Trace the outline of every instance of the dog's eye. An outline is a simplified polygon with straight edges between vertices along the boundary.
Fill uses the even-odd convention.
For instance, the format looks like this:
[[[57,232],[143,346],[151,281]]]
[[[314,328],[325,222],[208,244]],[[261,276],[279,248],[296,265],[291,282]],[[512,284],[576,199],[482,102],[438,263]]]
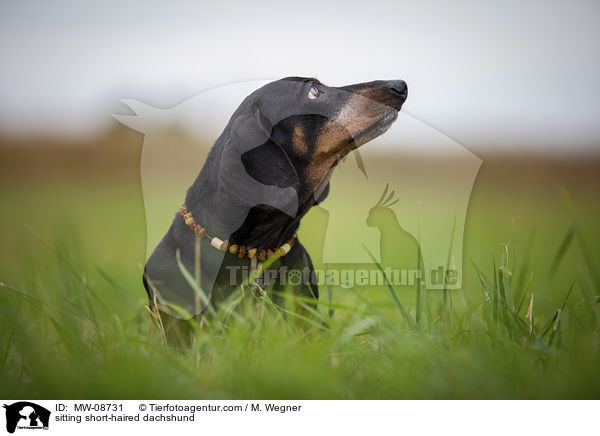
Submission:
[[[313,85],[310,89],[308,96],[311,100],[312,99],[316,98],[319,94],[319,90],[314,86]]]

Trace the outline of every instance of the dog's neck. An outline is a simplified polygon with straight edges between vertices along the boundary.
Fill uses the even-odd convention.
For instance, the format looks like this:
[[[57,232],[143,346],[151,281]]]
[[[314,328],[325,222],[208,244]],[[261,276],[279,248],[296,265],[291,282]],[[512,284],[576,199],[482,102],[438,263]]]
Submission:
[[[293,218],[289,216],[277,209],[260,206],[250,209],[247,217],[241,227],[231,234],[230,239],[232,243],[254,247],[266,247],[270,248],[279,246],[286,241],[290,240],[299,227],[300,220],[315,203],[312,201],[300,205],[297,215]]]
[[[188,191],[185,202],[187,208],[200,226],[206,228],[207,234],[228,240],[232,244],[269,249],[275,249],[291,239],[298,228],[301,219],[316,202],[312,196],[302,202],[295,217],[291,217],[278,209],[263,205],[258,205],[247,210],[243,206],[232,203],[223,208],[223,200],[218,197],[219,193],[209,187],[215,185],[202,180],[202,173]],[[187,227],[184,220],[180,217],[175,217],[175,224],[181,243],[193,240],[194,232]],[[228,229],[226,223],[232,214],[239,212],[244,209],[245,218],[240,226],[234,230]]]

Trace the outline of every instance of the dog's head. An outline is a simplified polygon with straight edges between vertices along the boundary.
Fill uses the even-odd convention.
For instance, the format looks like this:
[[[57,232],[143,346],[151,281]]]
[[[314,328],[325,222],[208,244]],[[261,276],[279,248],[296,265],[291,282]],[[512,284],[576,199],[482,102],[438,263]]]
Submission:
[[[318,198],[326,186],[331,169],[349,152],[382,134],[392,125],[407,96],[407,85],[403,80],[377,81],[339,87],[328,87],[316,79],[295,77],[289,77],[266,85],[250,95],[235,112],[223,135],[227,141],[221,161],[222,168],[221,189],[235,194],[239,200],[249,202],[252,206],[263,204],[276,207],[293,216],[298,207],[311,197]],[[265,191],[254,182],[271,187]],[[290,197],[296,195],[297,202],[291,205]],[[248,174],[253,181],[249,183]]]

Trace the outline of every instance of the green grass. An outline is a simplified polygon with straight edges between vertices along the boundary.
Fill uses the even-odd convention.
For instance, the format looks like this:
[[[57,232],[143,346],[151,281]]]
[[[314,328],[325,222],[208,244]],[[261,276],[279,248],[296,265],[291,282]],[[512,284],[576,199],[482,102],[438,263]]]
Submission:
[[[165,346],[161,332],[145,307],[145,294],[141,282],[145,238],[141,197],[138,184],[124,181],[47,180],[39,183],[3,185],[0,218],[3,253],[0,278],[0,390],[4,398],[327,398],[352,399],[421,398],[600,398],[600,302],[600,273],[593,258],[600,245],[594,224],[598,215],[594,191],[570,189],[574,206],[566,205],[557,190],[539,195],[508,195],[484,178],[472,197],[465,236],[464,289],[448,292],[444,302],[443,291],[429,292],[421,305],[418,323],[416,315],[416,295],[398,288],[332,288],[332,303],[323,287],[319,306],[307,320],[284,312],[259,294],[242,289],[230,303],[217,308],[217,314],[198,330],[190,349],[178,350]]]

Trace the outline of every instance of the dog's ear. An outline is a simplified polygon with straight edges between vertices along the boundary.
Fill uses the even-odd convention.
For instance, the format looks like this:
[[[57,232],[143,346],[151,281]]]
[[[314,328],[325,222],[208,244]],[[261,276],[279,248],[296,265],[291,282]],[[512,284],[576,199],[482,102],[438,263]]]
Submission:
[[[247,173],[256,180],[265,185],[271,185],[283,188],[293,187],[298,192],[300,184],[297,172],[288,156],[281,146],[271,139],[269,139],[263,144],[242,154],[242,162]]]
[[[271,126],[269,121],[260,116],[260,110],[256,109],[234,118],[226,129],[222,154],[220,159],[218,179],[218,191],[248,208],[263,204],[279,209],[291,217],[295,217],[298,207],[298,196],[299,182],[298,175],[284,150],[270,138]]]

